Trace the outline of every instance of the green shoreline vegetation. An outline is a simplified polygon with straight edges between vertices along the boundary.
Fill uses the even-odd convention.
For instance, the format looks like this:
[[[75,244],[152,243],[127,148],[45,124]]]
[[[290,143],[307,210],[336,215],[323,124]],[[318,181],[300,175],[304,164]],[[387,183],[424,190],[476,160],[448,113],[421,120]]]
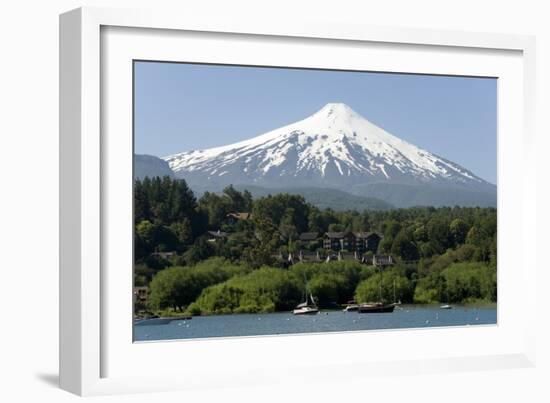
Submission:
[[[395,298],[405,304],[489,304],[497,301],[496,286],[497,267],[496,256],[496,208],[422,207],[381,211],[336,211],[316,208],[297,195],[280,194],[254,199],[247,190],[240,192],[229,186],[221,194],[205,193],[198,201],[184,180],[165,178],[135,180],[135,265],[134,282],[136,286],[147,286],[147,305],[136,304],[136,311],[148,310],[164,316],[278,312],[291,310],[303,300],[306,284],[321,308],[334,309],[353,299],[360,303],[382,299],[390,303]],[[288,264],[284,257],[302,250],[312,253],[335,253],[323,249],[320,243],[300,241],[299,234],[306,232],[322,234],[329,231],[376,232],[382,236],[376,250],[367,253],[391,254],[395,264],[382,268],[352,260]],[[249,218],[228,223],[227,216],[233,212],[250,212]],[[213,239],[209,231],[224,235]]]

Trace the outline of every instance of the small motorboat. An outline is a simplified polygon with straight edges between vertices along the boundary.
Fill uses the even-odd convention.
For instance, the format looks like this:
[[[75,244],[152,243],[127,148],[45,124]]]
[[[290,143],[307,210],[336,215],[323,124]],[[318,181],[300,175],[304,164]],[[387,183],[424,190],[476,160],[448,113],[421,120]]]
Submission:
[[[448,304],[443,304],[445,305],[441,305],[440,308],[441,309],[452,309],[452,306]]]

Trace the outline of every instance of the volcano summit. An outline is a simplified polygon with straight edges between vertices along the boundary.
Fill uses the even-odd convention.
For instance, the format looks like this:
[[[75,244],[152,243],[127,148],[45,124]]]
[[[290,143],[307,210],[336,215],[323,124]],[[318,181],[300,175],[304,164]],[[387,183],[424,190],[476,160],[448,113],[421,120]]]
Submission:
[[[380,198],[399,207],[418,205],[431,205],[496,206],[496,186],[480,178],[466,168],[405,141],[375,125],[343,103],[329,103],[317,112],[302,120],[268,132],[248,140],[224,146],[201,150],[188,151],[164,157],[177,177],[183,178],[195,189],[216,191],[230,184],[266,188],[273,191],[307,187],[342,190],[356,195]]]

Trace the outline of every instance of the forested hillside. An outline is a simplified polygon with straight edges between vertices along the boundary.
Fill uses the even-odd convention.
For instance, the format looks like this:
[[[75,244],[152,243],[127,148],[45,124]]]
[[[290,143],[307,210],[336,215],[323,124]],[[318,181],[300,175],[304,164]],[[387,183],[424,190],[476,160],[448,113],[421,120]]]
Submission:
[[[354,298],[360,301],[372,300],[378,294],[381,282],[385,299],[389,299],[395,285],[402,302],[440,302],[496,301],[497,214],[495,208],[433,208],[429,207],[385,210],[337,211],[315,207],[299,195],[289,194],[270,195],[254,199],[250,192],[227,186],[221,194],[205,193],[198,201],[184,180],[155,177],[135,180],[135,284],[150,286],[150,309],[173,308],[205,313],[252,312],[288,309],[304,292],[304,277],[323,305],[329,306]],[[322,250],[322,244],[303,243],[298,236],[305,232],[323,234],[328,231],[375,232],[382,236],[377,253],[393,255],[396,264],[379,274],[374,267],[356,262],[302,263],[289,266],[276,256],[304,250]],[[228,220],[228,213],[247,213],[244,219]],[[169,257],[161,252],[173,252]]]

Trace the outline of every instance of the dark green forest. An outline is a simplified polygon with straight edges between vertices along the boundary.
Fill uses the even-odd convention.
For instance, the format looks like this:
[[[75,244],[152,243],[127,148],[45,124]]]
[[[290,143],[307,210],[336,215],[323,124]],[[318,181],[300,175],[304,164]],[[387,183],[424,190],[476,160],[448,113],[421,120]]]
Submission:
[[[220,194],[207,192],[198,199],[183,180],[147,177],[134,183],[134,214],[135,286],[148,286],[147,309],[154,311],[172,310],[193,314],[282,311],[292,309],[303,296],[306,283],[322,307],[335,307],[352,299],[363,302],[381,299],[388,301],[393,299],[394,292],[403,303],[432,303],[439,302],[460,303],[496,301],[497,213],[495,208],[425,207],[386,210],[338,211],[316,208],[299,195],[283,193],[254,198],[247,190],[240,191],[229,185]],[[302,243],[298,236],[305,232],[318,233],[320,237],[326,232],[375,232],[382,236],[376,253],[392,255],[395,264],[382,269],[355,261],[332,261],[328,263],[301,263],[290,265],[280,257],[303,250],[325,254],[322,243]],[[249,212],[247,219],[228,221],[228,213]],[[209,231],[224,235],[213,238]]]

